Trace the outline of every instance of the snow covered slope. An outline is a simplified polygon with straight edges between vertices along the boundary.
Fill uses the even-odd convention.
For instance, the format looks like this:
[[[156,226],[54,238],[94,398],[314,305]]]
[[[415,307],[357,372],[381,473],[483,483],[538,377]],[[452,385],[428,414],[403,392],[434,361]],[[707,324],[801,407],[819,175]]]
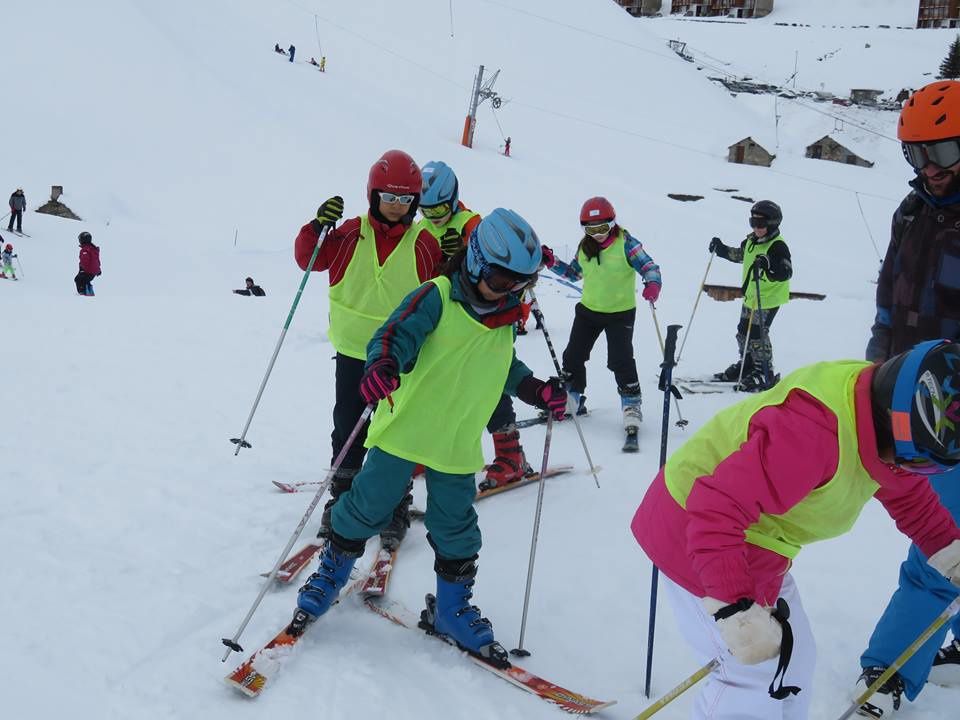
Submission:
[[[747,204],[730,195],[775,198],[782,206],[796,269],[795,289],[827,292],[827,303],[791,303],[772,332],[777,363],[783,372],[818,359],[861,356],[873,312],[873,285],[892,210],[904,192],[908,171],[898,152],[892,113],[853,116],[877,166],[870,170],[804,159],[802,148],[836,120],[791,104],[778,131],[765,98],[733,97],[665,47],[663,27],[702,34],[691,42],[759,77],[792,73],[794,36],[767,21],[715,32],[713,24],[631,20],[610,0],[486,0],[453,3],[453,37],[449,3],[222,0],[97,0],[83,4],[33,0],[6,9],[4,55],[12,59],[1,188],[24,186],[32,210],[57,183],[82,223],[28,213],[23,226],[32,238],[13,238],[25,273],[20,282],[0,281],[3,316],[0,547],[4,548],[0,674],[11,680],[0,706],[5,717],[149,718],[370,717],[388,710],[396,718],[549,718],[558,712],[475,670],[449,650],[347,604],[323,621],[275,686],[253,704],[223,687],[220,638],[233,633],[305,509],[309,496],[276,494],[269,480],[320,479],[327,464],[333,394],[325,277],[311,277],[250,432],[254,448],[236,457],[227,439],[240,431],[301,278],[290,249],[296,233],[329,194],[343,194],[348,215],[362,213],[368,167],[386,148],[403,147],[420,162],[442,158],[458,171],[464,200],[480,212],[511,206],[530,220],[544,241],[568,258],[578,241],[578,206],[589,195],[606,194],[664,271],[659,322],[687,323],[713,234],[735,243],[747,232]],[[635,342],[647,413],[640,456],[621,456],[616,392],[599,342],[590,367],[588,442],[603,471],[599,491],[588,474],[573,427],[557,427],[550,462],[576,464],[579,473],[552,480],[547,489],[527,635],[530,669],[579,691],[620,703],[605,716],[630,719],[640,711],[650,564],[629,536],[629,521],[658,465],[660,400],[655,389],[659,350],[649,313],[641,307]],[[878,507],[870,507],[851,536],[805,551],[795,569],[822,645],[813,716],[839,715],[858,670],[857,658],[893,584],[906,543]],[[485,541],[476,598],[506,646],[513,646],[519,625],[536,488],[527,488],[478,505]],[[881,62],[904,70],[888,87],[918,83],[942,52],[862,55],[859,34],[848,42],[803,14],[801,1],[783,2],[820,52],[844,46],[830,61],[834,76],[869,87]],[[679,372],[702,375],[732,361],[737,306],[701,302]],[[398,563],[390,593],[414,609],[433,588],[432,557],[421,526],[413,527]],[[664,607],[658,623],[654,691],[662,693],[696,668]],[[458,145],[473,75],[479,63],[502,71],[495,89],[508,101],[496,114],[482,106],[474,150]],[[72,294],[79,230],[91,230],[104,260],[95,299]],[[539,291],[557,351],[564,347],[576,299],[567,288],[544,279]],[[242,638],[250,648],[265,640],[290,616],[295,592],[270,592]],[[726,164],[726,146],[748,135],[776,136],[779,156],[771,169]],[[731,398],[703,395],[682,402],[689,429],[670,428],[672,448]],[[956,704],[956,693],[931,687],[911,710],[914,718],[941,718]],[[553,371],[542,337],[533,333],[518,340],[518,354],[541,376]],[[267,298],[250,300],[229,294],[249,274],[266,288]],[[740,268],[716,262],[708,280],[736,284]],[[530,461],[538,465],[543,429],[522,435]],[[298,47],[296,64],[272,52],[275,42]],[[682,719],[689,697],[657,716]],[[919,31],[885,30],[889,37],[908,43]],[[506,134],[513,138],[512,159],[496,153]],[[703,195],[699,202],[678,203],[666,193]],[[325,74],[300,61],[324,54]],[[786,66],[767,66],[773,47]]]

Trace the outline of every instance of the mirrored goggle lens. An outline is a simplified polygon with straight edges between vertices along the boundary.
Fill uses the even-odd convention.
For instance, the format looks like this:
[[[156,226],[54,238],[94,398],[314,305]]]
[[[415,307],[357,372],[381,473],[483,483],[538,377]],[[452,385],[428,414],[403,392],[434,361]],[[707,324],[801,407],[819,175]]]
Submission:
[[[587,225],[583,226],[584,231],[587,235],[594,236],[600,236],[609,233],[613,225],[611,222],[604,222],[604,223],[592,225]]]
[[[933,143],[903,143],[902,146],[904,155],[908,163],[916,170],[923,170],[930,162],[942,168],[952,167],[960,161],[960,139],[951,139]]]
[[[919,456],[911,459],[899,458],[896,459],[896,464],[902,469],[912,473],[926,476],[942,474],[948,472],[954,468],[947,466],[930,459]]]
[[[445,203],[430,207],[420,207],[421,212],[427,219],[436,219],[444,217],[451,213],[451,207],[449,203]]]
[[[529,285],[533,278],[529,277],[522,278],[517,276],[499,271],[492,267],[488,272],[484,274],[484,279],[488,287],[493,291],[499,293],[517,293],[521,291]]]
[[[412,194],[399,195],[387,192],[380,191],[380,200],[389,204],[394,204],[396,203],[404,205],[409,205],[412,203],[416,196]]]

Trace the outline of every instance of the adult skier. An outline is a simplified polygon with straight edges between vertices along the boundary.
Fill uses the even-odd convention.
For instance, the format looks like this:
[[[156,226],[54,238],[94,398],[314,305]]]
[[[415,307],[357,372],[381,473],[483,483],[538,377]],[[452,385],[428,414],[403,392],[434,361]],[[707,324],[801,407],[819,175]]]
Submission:
[[[515,357],[513,324],[519,315],[519,292],[534,279],[541,263],[541,246],[531,226],[514,211],[497,208],[484,219],[472,235],[468,246],[450,260],[443,274],[410,293],[368,343],[366,369],[360,387],[365,403],[381,401],[367,435],[368,458],[349,491],[341,495],[333,508],[331,537],[321,556],[319,568],[299,591],[298,608],[289,631],[298,632],[311,620],[325,613],[337,598],[367,540],[390,522],[393,509],[406,492],[407,480],[416,464],[425,465],[428,496],[425,520],[429,541],[435,552],[436,596],[427,595],[427,616],[437,633],[450,637],[462,648],[502,666],[509,664],[506,651],[495,639],[491,623],[470,603],[481,539],[473,504],[475,493],[474,473],[483,465],[481,438],[483,427],[504,390],[559,417],[565,412],[566,392],[558,379],[540,381]]]
[[[772,386],[777,381],[773,371],[772,346],[769,337],[769,329],[780,307],[789,301],[789,280],[792,275],[792,265],[788,247],[779,229],[783,217],[780,206],[770,200],[761,200],[751,207],[749,222],[753,231],[736,247],[727,246],[716,236],[709,242],[709,251],[726,260],[743,264],[742,280],[744,289],[744,298],[736,335],[741,359],[715,375],[716,380],[738,382],[736,389],[748,392],[757,392]],[[760,300],[759,307],[762,312],[762,323],[758,307],[755,271],[760,272]]]
[[[8,225],[8,231],[14,231],[14,225],[16,222],[16,233],[22,233],[22,215],[26,208],[26,204],[24,192],[22,188],[17,188],[11,195],[9,199],[10,217]]]
[[[76,289],[78,294],[88,296],[94,296],[92,280],[101,274],[100,249],[92,241],[92,236],[88,231],[83,231],[78,236],[79,248],[79,271],[74,279]]]
[[[876,298],[877,314],[866,352],[867,359],[881,362],[917,342],[938,338],[960,339],[960,237],[955,229],[960,225],[960,81],[938,80],[920,89],[909,98],[899,116],[898,133],[906,159],[915,172],[910,191],[894,214],[890,241],[879,276]],[[900,570],[899,582],[860,659],[862,671],[857,687],[858,695],[928,626],[958,591],[937,572],[931,569],[922,550],[913,544]],[[928,681],[960,685],[960,619],[956,618],[932,636],[862,708],[861,715],[887,718],[900,707],[902,694],[913,702]],[[960,520],[960,484],[955,473],[929,481],[956,521]],[[955,639],[943,646],[949,626]]]
[[[820,362],[794,371],[770,390],[720,411],[669,458],[652,483],[633,519],[632,530],[639,544],[665,576],[665,586],[685,640],[705,662],[719,655],[720,664],[711,673],[693,706],[693,720],[803,720],[808,717],[815,657],[814,638],[790,569],[803,545],[847,533],[870,498],[876,496],[899,527],[929,558],[930,568],[955,585],[960,583],[960,531],[929,485],[926,474],[950,469],[960,461],[960,430],[954,422],[935,422],[943,410],[960,406],[960,345],[942,339],[921,344],[879,366],[859,361]]]
[[[643,299],[652,303],[658,299],[662,281],[659,267],[645,251],[641,243],[626,230],[618,225],[613,205],[605,197],[592,197],[583,204],[580,213],[580,224],[584,233],[574,258],[569,264],[556,260],[549,265],[553,272],[569,280],[583,280],[583,294],[575,309],[575,315],[568,343],[563,353],[563,367],[570,393],[579,414],[585,414],[586,362],[599,335],[604,332],[607,342],[607,366],[614,374],[622,405],[624,427],[630,444],[637,434],[642,417],[641,406],[642,399],[633,347],[633,334],[636,312],[636,279],[639,274],[644,282]]]
[[[399,150],[389,150],[370,169],[367,188],[368,211],[328,230],[311,270],[329,272],[329,338],[335,350],[335,403],[333,411],[332,457],[336,458],[364,410],[365,403],[359,392],[368,341],[403,298],[422,282],[435,276],[442,261],[442,251],[433,236],[413,225],[421,190],[421,173],[413,158]],[[305,271],[324,225],[336,226],[343,214],[343,199],[338,196],[326,200],[318,209],[317,217],[302,227],[295,241],[295,259]],[[337,498],[348,488],[363,463],[365,427],[346,455],[331,484],[330,496],[322,515],[318,537],[328,537],[330,532],[330,511]],[[409,494],[396,506],[393,520],[382,534],[385,547],[398,546],[409,526],[409,505],[413,498]]]
[[[461,251],[482,219],[480,214],[468,209],[459,198],[459,181],[453,170],[446,164],[440,161],[432,161],[425,164],[422,169],[423,183],[420,202],[420,211],[423,216],[419,226],[433,235],[438,241],[446,257],[452,257]],[[485,476],[479,487],[483,490],[518,481],[534,471],[527,461],[521,444],[519,431],[515,426],[516,418],[511,397],[504,392],[486,425],[493,438],[495,458],[485,469]]]

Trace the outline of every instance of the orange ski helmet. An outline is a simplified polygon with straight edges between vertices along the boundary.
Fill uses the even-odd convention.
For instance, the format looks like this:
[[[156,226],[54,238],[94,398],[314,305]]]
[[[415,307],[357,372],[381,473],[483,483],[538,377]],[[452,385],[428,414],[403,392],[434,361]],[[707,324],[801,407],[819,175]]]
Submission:
[[[930,142],[960,137],[960,82],[952,80],[941,80],[929,84],[912,94],[905,102],[900,114],[898,125],[898,139],[902,142],[912,143],[919,142]]]

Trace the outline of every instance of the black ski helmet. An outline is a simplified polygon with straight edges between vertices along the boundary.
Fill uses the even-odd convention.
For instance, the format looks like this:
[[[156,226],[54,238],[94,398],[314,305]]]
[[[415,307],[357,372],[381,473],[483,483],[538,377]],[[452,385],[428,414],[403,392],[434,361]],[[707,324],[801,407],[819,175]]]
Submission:
[[[78,235],[78,239],[81,245],[82,244],[92,243],[92,236],[88,231],[83,231]]]
[[[951,470],[960,462],[960,343],[939,339],[919,343],[915,347],[888,360],[875,371],[871,391],[876,410],[889,411],[890,429],[896,462],[909,470],[912,463],[927,464],[931,472],[942,473]]]
[[[769,200],[762,200],[755,203],[751,208],[750,212],[751,216],[759,216],[766,219],[767,237],[774,237],[777,233],[783,217],[781,207],[774,202]]]

